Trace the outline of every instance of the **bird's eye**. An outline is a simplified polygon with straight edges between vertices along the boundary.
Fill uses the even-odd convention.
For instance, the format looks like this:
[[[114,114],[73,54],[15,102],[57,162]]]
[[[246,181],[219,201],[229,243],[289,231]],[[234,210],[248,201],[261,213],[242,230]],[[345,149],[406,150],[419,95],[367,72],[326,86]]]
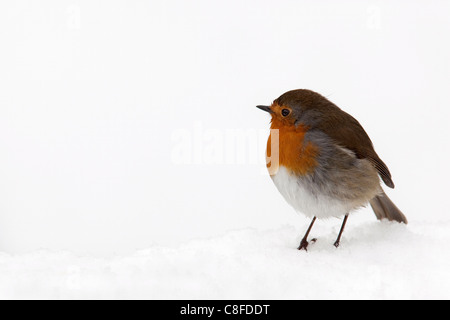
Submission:
[[[283,109],[281,112],[281,113],[283,117],[287,117],[290,113],[290,110],[286,109]]]

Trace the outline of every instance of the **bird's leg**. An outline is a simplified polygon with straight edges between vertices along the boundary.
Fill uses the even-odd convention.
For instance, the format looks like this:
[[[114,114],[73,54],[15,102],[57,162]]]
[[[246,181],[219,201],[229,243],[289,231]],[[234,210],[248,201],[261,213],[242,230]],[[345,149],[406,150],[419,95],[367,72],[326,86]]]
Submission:
[[[307,251],[307,248],[309,244],[307,240],[307,239],[312,228],[316,220],[316,217],[314,217],[304,237],[301,241],[300,246],[299,245],[298,250],[303,250]],[[313,239],[314,243],[316,239]]]
[[[348,213],[345,217],[342,225],[337,239],[335,243],[334,244],[335,247],[338,248],[340,244],[340,242],[342,235],[343,232],[348,219],[348,215],[349,217]]]

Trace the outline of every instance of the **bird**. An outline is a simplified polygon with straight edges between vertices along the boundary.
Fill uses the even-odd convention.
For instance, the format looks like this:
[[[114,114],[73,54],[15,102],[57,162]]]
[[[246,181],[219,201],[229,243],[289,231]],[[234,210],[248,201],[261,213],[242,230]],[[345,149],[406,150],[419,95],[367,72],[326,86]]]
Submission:
[[[267,142],[266,159],[268,171],[276,187],[289,205],[299,212],[312,219],[311,223],[300,243],[298,250],[308,251],[309,242],[308,237],[317,219],[325,219],[334,217],[344,219],[334,245],[337,249],[340,245],[341,238],[350,214],[357,210],[370,204],[378,220],[386,220],[407,224],[407,218],[385,193],[381,185],[381,181],[389,188],[395,187],[391,174],[387,166],[379,157],[370,138],[362,126],[356,119],[319,93],[305,89],[299,89],[286,92],[274,101],[270,106],[260,105],[256,107],[269,113],[271,117],[270,134]],[[312,239],[312,243],[318,240]]]

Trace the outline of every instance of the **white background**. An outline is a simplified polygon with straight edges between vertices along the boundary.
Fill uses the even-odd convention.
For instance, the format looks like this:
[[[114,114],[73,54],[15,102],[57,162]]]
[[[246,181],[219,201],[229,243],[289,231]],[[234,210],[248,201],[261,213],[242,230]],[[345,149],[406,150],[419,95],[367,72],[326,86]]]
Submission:
[[[174,246],[191,239],[216,236],[232,230],[250,227],[265,230],[287,225],[303,228],[308,222],[285,203],[264,171],[264,144],[248,146],[251,155],[242,155],[240,149],[222,145],[223,154],[208,160],[207,148],[215,149],[232,130],[268,131],[268,116],[254,107],[258,104],[268,104],[288,89],[307,88],[320,92],[359,120],[369,133],[381,158],[388,164],[398,188],[386,191],[414,224],[430,221],[448,222],[449,159],[450,73],[449,13],[450,5],[448,1],[161,1],[8,1],[0,3],[0,252],[20,253],[42,248],[100,255],[129,253],[156,244]],[[191,164],[174,156],[180,132],[191,137]],[[375,216],[368,209],[361,211],[356,219],[372,221]],[[256,151],[263,162],[252,161]],[[332,219],[333,226],[341,222]]]

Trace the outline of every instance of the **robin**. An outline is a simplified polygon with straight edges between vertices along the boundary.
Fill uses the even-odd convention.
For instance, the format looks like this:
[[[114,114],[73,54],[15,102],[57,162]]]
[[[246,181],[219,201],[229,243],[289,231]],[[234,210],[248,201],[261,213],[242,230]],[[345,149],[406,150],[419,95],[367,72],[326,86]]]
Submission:
[[[296,210],[310,217],[312,221],[298,249],[307,251],[309,234],[317,218],[344,217],[338,237],[334,245],[338,247],[350,213],[370,203],[378,220],[385,219],[407,224],[407,219],[383,191],[379,178],[390,188],[395,188],[389,169],[376,153],[371,140],[359,122],[320,94],[309,90],[302,89],[287,92],[273,102],[272,106],[256,106],[271,115],[271,132],[267,145],[268,170],[274,183],[287,202]]]

